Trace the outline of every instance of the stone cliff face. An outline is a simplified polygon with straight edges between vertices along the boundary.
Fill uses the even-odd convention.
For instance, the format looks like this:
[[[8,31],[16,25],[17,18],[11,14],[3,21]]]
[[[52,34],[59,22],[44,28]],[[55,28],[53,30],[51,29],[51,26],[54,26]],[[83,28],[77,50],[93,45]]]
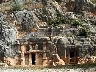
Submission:
[[[5,17],[2,12],[0,15],[0,26],[1,24],[0,31],[0,42],[1,50],[2,52],[0,53],[3,53],[4,56],[11,56],[11,57],[15,54],[13,53],[12,53],[11,49],[11,45],[16,41],[17,29],[14,27],[10,25],[12,24],[7,23],[9,22],[4,21],[4,17]],[[1,54],[1,55],[2,55],[3,54]]]
[[[79,54],[78,55],[82,57],[88,54],[89,55],[93,55],[94,52],[92,51],[95,51],[96,39],[95,35],[96,35],[95,31],[96,29],[96,16],[94,15],[95,13],[95,3],[94,5],[91,1],[83,0],[68,0],[60,0],[59,2],[56,0],[38,0],[34,1],[28,0],[18,0],[21,5],[22,3],[22,9],[24,10],[18,11],[13,11],[7,10],[9,11],[5,11],[2,13],[0,13],[0,46],[1,50],[0,53],[1,56],[10,57],[14,57],[18,55],[18,51],[17,49],[12,47],[12,46],[15,42],[17,39],[21,39],[26,35],[32,32],[41,32],[43,33],[48,32],[49,34],[54,36],[52,42],[56,45],[58,52],[59,55],[63,55],[63,53],[62,51],[70,45],[74,45],[76,47],[80,46]],[[90,36],[89,34],[88,37],[84,36],[78,36],[79,32],[83,27],[87,27],[90,32]],[[72,21],[74,20],[78,20],[79,19],[83,22],[82,25],[75,25],[77,26],[72,25]],[[41,8],[35,7],[37,6],[35,5],[39,3],[43,5],[43,8],[41,5]],[[29,9],[32,4],[35,4],[33,9]],[[65,19],[61,20],[62,22],[59,21],[60,18],[64,17],[63,18]],[[58,22],[56,23],[52,23],[53,21]],[[3,3],[2,4],[0,0],[1,5],[4,5]],[[91,12],[91,11],[94,13],[93,15]],[[51,21],[51,25],[52,26],[49,26],[50,24]],[[4,8],[7,5],[5,4]],[[10,1],[10,3],[12,3],[11,0]],[[27,5],[28,7],[25,6]],[[52,25],[54,24],[55,26]],[[6,1],[4,2],[6,3]],[[5,8],[4,10],[6,10]],[[25,9],[26,8],[28,9]]]

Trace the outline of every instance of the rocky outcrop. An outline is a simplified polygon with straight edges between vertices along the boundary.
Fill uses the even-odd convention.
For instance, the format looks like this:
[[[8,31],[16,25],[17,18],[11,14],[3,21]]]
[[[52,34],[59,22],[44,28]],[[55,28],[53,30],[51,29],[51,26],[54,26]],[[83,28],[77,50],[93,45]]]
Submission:
[[[85,11],[93,11],[91,10],[95,8],[95,4],[94,4],[89,0],[71,0],[67,1],[65,0],[66,4],[65,6],[66,6],[68,11],[80,12]]]
[[[87,57],[83,58],[83,57],[87,55],[88,55],[92,56],[96,50],[96,46],[95,48],[96,42],[96,26],[95,28],[96,22],[95,18],[96,19],[95,15],[94,16],[91,12],[92,10],[94,14],[95,14],[95,5],[89,0],[60,0],[59,2],[56,0],[41,0],[43,1],[38,0],[34,1],[28,0],[18,0],[22,6],[23,6],[24,10],[18,11],[13,11],[11,12],[5,11],[2,13],[0,13],[0,50],[0,57],[14,57],[18,55],[18,51],[16,47],[12,46],[18,38],[19,39],[25,39],[28,40],[30,36],[31,37],[35,35],[36,37],[40,38],[45,36],[50,37],[51,44],[46,48],[49,48],[57,51],[55,52],[53,50],[50,54],[50,55],[58,53],[57,54],[60,56],[64,55],[64,52],[65,48],[72,48],[69,46],[72,46],[78,50],[79,52],[78,56],[79,56],[80,61],[81,61]],[[88,31],[90,31],[90,35],[88,37],[84,36],[79,36],[79,33],[82,28],[88,28]],[[31,9],[25,9],[26,8],[28,8],[25,5],[30,4],[28,5],[37,4],[40,3],[45,6],[44,7],[43,9],[43,5],[41,8],[34,8],[32,10],[30,6],[29,8]],[[60,24],[56,26],[48,26],[48,25],[51,20],[53,20],[51,21],[57,20],[57,23],[60,22]],[[72,25],[72,21],[76,20],[80,20],[79,19],[83,22],[82,25],[75,25],[77,26]],[[59,58],[56,59],[60,60],[56,63],[59,64],[65,64],[63,59]],[[63,18],[68,21],[64,21],[63,23],[58,19]],[[37,34],[42,34],[41,36]],[[95,62],[94,60],[91,61]],[[13,61],[15,59],[11,60]],[[71,11],[73,12],[68,12]],[[0,2],[1,3],[2,0]],[[52,35],[52,39],[51,37]],[[93,59],[92,57],[91,59]],[[47,62],[46,60],[45,62]]]
[[[0,21],[1,27],[0,31],[1,29],[0,34],[0,39],[1,53],[2,53],[1,56],[3,55],[3,57],[6,56],[4,57],[11,56],[9,57],[14,57],[16,53],[17,53],[15,49],[13,47],[13,51],[11,47],[11,46],[16,40],[17,31],[16,28],[15,29],[12,25],[11,27],[6,21],[5,23],[3,19],[4,17],[4,16],[1,12],[0,17],[1,15]]]

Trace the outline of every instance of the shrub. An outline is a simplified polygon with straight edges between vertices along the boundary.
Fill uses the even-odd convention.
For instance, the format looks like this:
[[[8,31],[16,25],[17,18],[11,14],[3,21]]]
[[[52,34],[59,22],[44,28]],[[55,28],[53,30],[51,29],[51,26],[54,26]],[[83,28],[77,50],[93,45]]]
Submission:
[[[60,24],[60,21],[58,20],[50,20],[49,23],[49,25],[56,26]]]
[[[79,36],[83,36],[87,37],[89,34],[89,30],[85,28],[81,28],[79,32]]]
[[[61,23],[63,24],[70,23],[70,20],[64,19],[65,18],[60,18]]]
[[[80,68],[85,69],[89,68],[94,67],[96,66],[96,63],[85,63],[83,64],[76,64],[66,65],[54,66],[48,66],[45,68],[53,68],[51,69],[55,68],[53,69],[57,68],[55,69],[59,68],[57,69],[66,68],[71,69],[76,68]]]
[[[81,21],[77,19],[78,20],[73,20],[72,23],[73,26],[81,26],[82,24],[82,22]]]
[[[17,11],[21,10],[21,6],[19,2],[17,1],[19,0],[14,0],[13,4],[12,5],[13,11]]]
[[[62,24],[70,23],[70,21],[63,18],[58,18],[55,20],[51,20],[49,21],[49,25],[56,26]]]

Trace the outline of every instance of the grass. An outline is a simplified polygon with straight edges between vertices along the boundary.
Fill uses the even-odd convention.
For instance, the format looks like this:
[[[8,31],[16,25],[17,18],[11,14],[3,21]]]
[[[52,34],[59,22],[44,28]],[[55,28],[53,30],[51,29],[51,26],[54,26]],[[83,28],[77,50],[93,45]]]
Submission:
[[[55,69],[66,68],[71,69],[76,68],[74,69],[78,68],[82,68],[86,69],[89,68],[96,67],[96,63],[87,63],[83,64],[79,64],[67,65],[55,66],[49,66],[45,68],[57,68]]]
[[[87,63],[83,64],[78,64],[68,65],[54,66],[49,66],[45,67],[41,66],[23,66],[25,67],[21,66],[7,66],[9,67],[0,66],[0,69],[24,69],[22,70],[32,69],[36,70],[37,69],[41,69],[41,70],[46,68],[49,69],[49,68],[52,69],[63,69],[61,68],[66,69],[75,69],[80,68],[85,69],[92,68],[96,67],[96,63]]]
[[[41,70],[45,67],[41,66],[7,66],[9,67],[0,66],[0,69],[24,69],[22,70],[32,69],[36,70],[37,69],[41,69]]]

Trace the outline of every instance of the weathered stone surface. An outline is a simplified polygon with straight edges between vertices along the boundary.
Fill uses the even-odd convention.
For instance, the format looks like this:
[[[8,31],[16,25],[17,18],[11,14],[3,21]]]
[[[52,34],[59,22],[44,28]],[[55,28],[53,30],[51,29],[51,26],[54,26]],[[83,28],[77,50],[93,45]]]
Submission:
[[[17,52],[13,49],[13,51],[12,51],[11,46],[15,41],[16,40],[17,30],[13,27],[9,25],[9,26],[8,23],[3,21],[3,18],[4,18],[3,14],[1,14],[0,23],[1,24],[1,29],[0,29],[0,40],[1,42],[0,41],[1,51],[3,51],[3,52],[1,52],[2,54],[1,55],[4,55],[6,58],[8,56],[14,57],[15,54]],[[15,51],[13,52],[13,51]],[[15,52],[15,53],[14,52]]]
[[[12,60],[12,62],[14,61],[14,63],[9,63],[12,65],[14,65],[16,64],[16,60],[12,59],[11,58],[14,58],[19,55],[17,47],[19,45],[25,43],[23,44],[27,44],[23,46],[20,46],[26,49],[23,50],[22,48],[21,50],[26,53],[27,51],[26,47],[24,47],[28,44],[28,40],[29,41],[37,42],[36,48],[38,49],[42,49],[42,44],[44,44],[39,42],[43,41],[47,41],[43,47],[44,47],[46,51],[47,48],[50,52],[49,55],[52,56],[53,54],[57,54],[62,58],[57,58],[58,61],[56,62],[54,62],[54,66],[56,63],[59,65],[65,65],[66,60],[68,56],[67,53],[68,55],[68,51],[70,52],[71,49],[75,50],[74,49],[78,50],[78,54],[77,54],[80,59],[79,61],[81,61],[78,63],[84,63],[88,62],[87,54],[88,56],[89,54],[91,62],[95,62],[95,56],[91,58],[91,56],[93,56],[96,50],[95,43],[96,45],[96,35],[95,33],[96,29],[95,24],[96,26],[96,19],[95,15],[92,14],[91,11],[94,10],[95,5],[89,0],[71,0],[73,1],[67,0],[60,0],[60,2],[58,2],[51,0],[42,0],[42,2],[39,0],[33,0],[35,1],[27,0],[17,0],[23,5],[30,4],[36,4],[40,2],[41,3],[44,5],[44,8],[42,8],[30,9],[30,11],[26,9],[21,11],[7,12],[6,10],[4,13],[0,13],[0,46],[1,48],[0,53],[0,57],[6,57],[6,59],[8,62]],[[53,21],[61,17],[64,17],[65,19],[70,21],[69,23],[55,26],[56,27],[51,26],[47,28],[47,26],[50,20],[54,20]],[[82,27],[88,28],[90,32],[90,35],[87,37],[83,36],[79,36],[79,32]],[[82,25],[76,26],[72,26],[71,21],[76,19],[80,19],[82,21]],[[45,60],[44,64],[47,65],[47,64],[51,65],[52,64],[52,60],[50,58],[49,60]],[[19,42],[20,43],[16,43],[16,42],[17,36],[18,38],[17,42]],[[68,12],[68,11],[72,11],[73,12]],[[18,45],[16,46],[12,46],[14,45]],[[65,55],[65,53],[67,50],[67,52]],[[33,46],[29,47],[32,48],[32,47]],[[23,60],[25,59],[23,58],[22,58]],[[58,19],[57,21],[59,22]],[[7,57],[12,57],[10,58]],[[25,40],[26,42],[24,42]],[[39,57],[38,59],[40,59]],[[80,13],[77,13],[78,12]],[[19,36],[20,35],[22,36]]]

